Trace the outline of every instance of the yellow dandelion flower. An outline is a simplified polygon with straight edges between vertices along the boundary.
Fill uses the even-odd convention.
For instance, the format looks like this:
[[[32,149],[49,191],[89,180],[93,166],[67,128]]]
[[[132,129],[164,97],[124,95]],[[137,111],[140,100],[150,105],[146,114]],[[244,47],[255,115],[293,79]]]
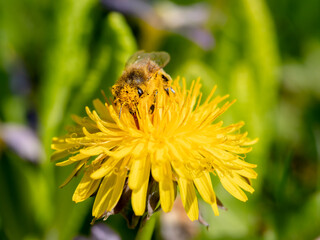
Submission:
[[[137,105],[137,114],[133,115],[128,109],[123,109],[119,119],[119,107],[113,104],[103,103],[99,100],[93,101],[95,110],[86,109],[88,117],[82,118],[74,116],[73,120],[78,124],[66,136],[53,139],[52,148],[56,150],[52,156],[52,160],[58,160],[68,156],[67,160],[57,163],[58,167],[75,164],[73,172],[62,185],[66,184],[83,168],[84,174],[73,195],[73,201],[81,202],[96,193],[92,214],[96,218],[107,216],[114,211],[120,199],[125,194],[131,193],[131,204],[135,215],[142,216],[146,211],[146,207],[151,189],[151,184],[155,185],[160,197],[160,204],[163,212],[170,212],[176,196],[176,187],[178,186],[183,205],[191,221],[198,219],[199,214],[196,190],[204,201],[211,205],[215,215],[219,215],[216,196],[212,186],[211,177],[218,177],[226,190],[239,200],[246,201],[247,197],[243,190],[251,193],[254,191],[249,180],[256,178],[257,174],[253,169],[256,165],[244,161],[245,155],[253,149],[249,146],[257,141],[247,138],[247,132],[239,133],[245,123],[241,122],[224,127],[222,121],[217,121],[218,117],[234,103],[226,101],[227,96],[213,98],[215,87],[208,98],[201,104],[200,80],[194,82],[188,91],[184,81],[182,88],[177,79],[172,85],[172,93],[159,89],[156,96],[144,97]],[[154,111],[149,111],[152,105]]]

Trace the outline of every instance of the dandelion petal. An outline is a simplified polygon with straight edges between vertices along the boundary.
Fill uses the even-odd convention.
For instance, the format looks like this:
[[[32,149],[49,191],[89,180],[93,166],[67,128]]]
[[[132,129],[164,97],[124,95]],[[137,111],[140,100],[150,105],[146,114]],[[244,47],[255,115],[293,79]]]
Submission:
[[[96,191],[99,186],[100,180],[95,180],[89,177],[92,172],[92,170],[87,170],[82,178],[75,191],[73,195],[72,200],[76,202],[77,203],[85,200],[89,197]]]
[[[178,183],[180,191],[181,199],[187,214],[191,221],[197,220],[199,215],[198,203],[194,187],[191,181],[183,178],[179,178]]]
[[[174,186],[172,181],[170,180],[162,180],[164,181],[160,181],[159,184],[160,198],[161,206],[164,212],[168,212],[171,211],[174,201],[175,197]]]
[[[134,190],[140,188],[145,180],[145,175],[147,175],[142,173],[145,172],[147,167],[148,166],[150,166],[149,162],[146,158],[144,159],[142,159],[134,160],[130,169],[129,180],[129,185],[130,189]],[[150,171],[150,167],[149,168],[149,172]]]
[[[102,182],[97,195],[93,206],[93,210],[92,214],[96,217],[100,217],[105,211],[109,211],[113,209],[117,203],[120,198],[123,188],[126,176],[126,170],[123,170],[117,173],[113,173],[109,176],[104,178]]]
[[[200,177],[194,179],[194,183],[198,190],[203,200],[210,204],[214,203],[216,198],[213,190],[211,181],[210,176],[208,172],[206,172]]]
[[[132,207],[134,211],[137,216],[141,216],[144,214],[146,205],[146,198],[147,194],[148,186],[150,171],[150,162],[151,161],[147,160],[144,167],[140,173],[139,179],[140,183],[140,187],[138,188],[133,189],[132,194],[131,203],[132,201]],[[129,188],[130,186],[130,179],[131,175],[130,174],[129,181]]]

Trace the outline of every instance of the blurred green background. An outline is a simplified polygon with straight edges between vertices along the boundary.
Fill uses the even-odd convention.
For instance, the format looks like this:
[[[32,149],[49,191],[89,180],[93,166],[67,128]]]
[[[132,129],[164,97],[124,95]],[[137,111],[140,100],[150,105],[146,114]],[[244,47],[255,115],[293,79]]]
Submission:
[[[216,83],[220,94],[229,94],[238,101],[222,117],[227,124],[244,120],[250,137],[259,137],[259,141],[246,159],[257,164],[258,179],[252,182],[256,190],[246,203],[236,200],[222,188],[216,178],[214,184],[215,191],[228,210],[220,210],[220,217],[215,217],[208,205],[199,202],[203,217],[211,225],[208,230],[197,222],[189,223],[182,214],[178,220],[172,215],[156,215],[141,232],[128,229],[122,216],[111,216],[101,227],[108,225],[115,233],[105,235],[127,239],[277,239],[316,239],[320,237],[320,17],[320,0],[288,0],[188,1],[90,0],[0,0],[0,226],[0,239],[74,239],[99,239],[90,227],[92,199],[76,204],[72,202],[71,197],[80,178],[75,179],[63,189],[58,188],[73,167],[58,168],[49,161],[51,137],[65,134],[65,126],[71,123],[71,114],[85,115],[84,106],[91,106],[94,98],[102,99],[101,88],[110,96],[110,88],[120,75],[129,56],[140,48],[149,51],[167,51],[171,56],[171,61],[165,69],[173,78],[180,76],[190,81],[201,76],[205,96]]]

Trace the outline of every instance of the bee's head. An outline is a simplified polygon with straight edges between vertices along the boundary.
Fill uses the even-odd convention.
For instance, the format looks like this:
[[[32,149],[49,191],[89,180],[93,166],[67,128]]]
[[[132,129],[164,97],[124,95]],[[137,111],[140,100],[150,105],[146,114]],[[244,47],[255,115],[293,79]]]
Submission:
[[[133,113],[136,111],[136,107],[139,101],[139,99],[143,97],[145,92],[143,91],[144,86],[134,86],[126,84],[115,84],[112,88],[112,93],[114,97],[114,102],[115,104],[120,106],[121,107],[128,107],[131,113]]]

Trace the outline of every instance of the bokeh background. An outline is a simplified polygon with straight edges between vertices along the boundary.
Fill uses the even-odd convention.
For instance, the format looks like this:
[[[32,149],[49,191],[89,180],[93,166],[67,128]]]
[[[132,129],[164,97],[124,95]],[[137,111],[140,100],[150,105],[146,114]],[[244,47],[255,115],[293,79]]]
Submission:
[[[256,0],[212,1],[174,0],[170,1],[116,0],[56,0],[0,0],[0,239],[180,239],[319,239],[320,235],[320,22],[320,0]],[[228,210],[220,210],[220,217],[215,217],[208,205],[199,202],[203,217],[210,225],[208,229],[197,222],[192,223],[186,219],[178,202],[172,214],[156,214],[147,224],[144,230],[128,229],[122,216],[112,216],[105,222],[99,221],[91,227],[91,215],[92,199],[76,204],[71,201],[72,194],[80,178],[75,179],[63,189],[58,188],[73,167],[58,168],[50,160],[50,143],[52,137],[64,134],[66,125],[71,124],[71,114],[85,115],[84,106],[92,106],[91,101],[96,98],[102,99],[101,90],[110,96],[110,88],[120,75],[129,56],[140,48],[149,51],[167,51],[171,56],[171,61],[165,69],[174,78],[178,76],[185,77],[188,82],[201,76],[205,96],[217,84],[219,94],[228,94],[238,101],[221,117],[226,124],[244,120],[250,137],[259,137],[259,141],[247,158],[248,162],[257,163],[258,179],[252,182],[256,190],[246,203],[236,200],[221,187],[218,180],[214,179],[214,188],[218,196]]]

